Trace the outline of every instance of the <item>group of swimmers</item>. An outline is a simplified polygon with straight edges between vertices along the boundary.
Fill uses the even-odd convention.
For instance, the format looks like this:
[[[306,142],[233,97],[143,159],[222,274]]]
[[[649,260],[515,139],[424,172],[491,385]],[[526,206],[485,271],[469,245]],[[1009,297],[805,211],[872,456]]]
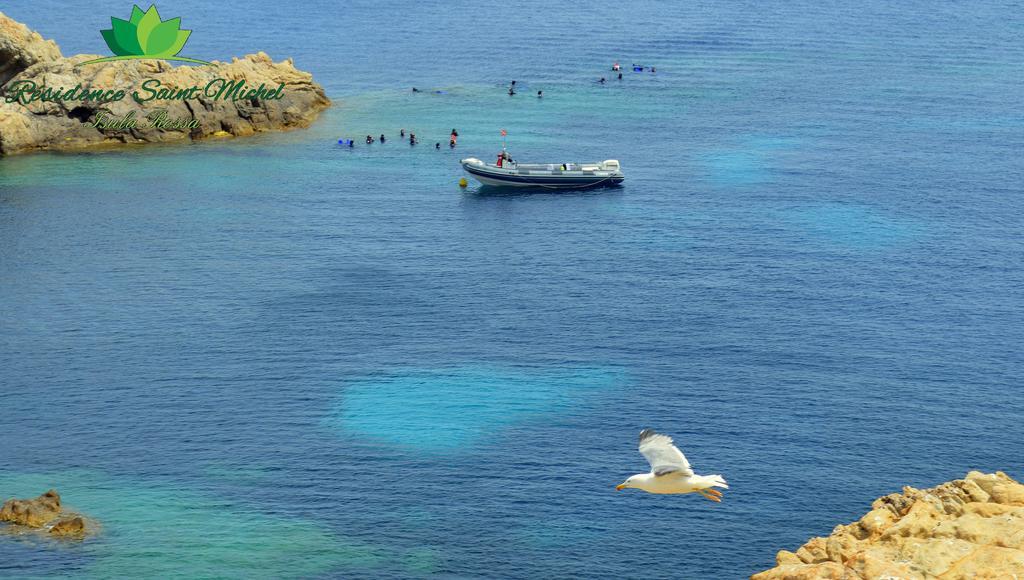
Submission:
[[[612,66],[612,71],[617,73],[617,80],[623,80],[622,67],[617,61]],[[516,89],[516,80],[512,80],[507,90],[509,96],[513,96],[517,94]],[[647,67],[633,63],[632,67],[635,72],[642,72],[648,69]],[[601,77],[597,82],[601,84],[605,84],[607,80],[605,77]],[[543,98],[543,91],[538,89],[537,96],[539,98]],[[648,68],[651,73],[656,73],[656,67],[653,66]]]
[[[455,149],[456,143],[459,139],[459,131],[452,129],[452,133],[449,136],[449,149]],[[618,74],[618,80],[623,80],[623,68],[620,64],[616,63],[611,66],[611,72]],[[367,144],[373,144],[379,140],[382,144],[388,141],[382,132],[378,139],[374,139],[374,135],[367,135]],[[355,142],[351,139],[338,139],[338,143],[351,148],[355,148]],[[412,147],[420,141],[416,137],[416,133],[409,133],[409,143]],[[643,73],[647,68],[633,63],[633,71],[637,73]],[[515,80],[509,86],[509,96],[516,94]],[[402,139],[406,138],[406,129],[402,129],[397,133]],[[544,98],[544,92],[542,89],[537,92],[537,98]],[[441,143],[438,141],[434,143],[434,149],[441,149]],[[607,81],[602,76],[598,83],[603,84]],[[657,71],[654,67],[650,67],[650,73],[656,73]],[[413,92],[424,92],[419,89],[413,86]]]
[[[382,133],[376,141],[372,135],[367,135],[365,141],[368,146],[378,141],[382,144],[386,143],[386,136]],[[449,148],[455,148],[459,134],[454,127],[449,135]],[[419,141],[414,133],[410,132],[408,135],[408,140],[411,147],[417,145]],[[354,140],[348,139],[339,139],[338,142],[341,145],[346,145],[350,148],[354,148]],[[403,127],[400,131],[400,138],[406,139],[406,132]],[[435,149],[441,149],[441,142],[435,142]]]
[[[508,89],[508,95],[513,97],[516,93],[516,80],[512,80],[510,85]],[[537,98],[543,98],[543,91],[538,89],[537,94]]]
[[[616,61],[612,66],[612,71],[617,73],[617,80],[623,80],[623,75],[621,71],[621,65]],[[632,66],[634,72],[642,72],[647,69],[645,67],[634,63]],[[598,82],[598,83],[602,84],[606,83],[605,77],[601,77]],[[651,73],[656,73],[656,68],[652,66],[649,69]]]

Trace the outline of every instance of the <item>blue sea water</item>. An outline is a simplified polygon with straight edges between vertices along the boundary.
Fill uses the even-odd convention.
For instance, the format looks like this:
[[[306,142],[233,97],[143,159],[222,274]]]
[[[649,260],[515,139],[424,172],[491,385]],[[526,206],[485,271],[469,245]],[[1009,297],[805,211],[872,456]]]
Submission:
[[[1024,284],[1024,23],[1015,2],[789,2],[612,3],[308,2],[293,6],[256,0],[228,7],[193,1],[161,2],[160,11],[194,31],[183,55],[210,60],[262,50],[314,73],[336,103],[310,130],[190,145],[5,158],[0,167],[0,497],[33,496],[51,487],[103,526],[98,535],[78,544],[30,535],[0,535],[0,576],[739,578],[772,565],[775,553],[860,516],[874,498],[908,485],[929,486],[977,469],[1023,475]],[[503,127],[517,159],[546,161],[620,159],[628,178],[622,188],[582,193],[509,195],[457,187],[459,157],[495,155]],[[649,426],[673,434],[699,472],[724,474],[731,484],[723,503],[613,491],[615,484],[647,467],[635,447],[638,430]],[[59,42],[65,53],[105,53],[98,30],[130,12],[130,3],[12,0],[1,9]],[[392,142],[341,150],[336,140],[384,133]],[[432,149],[454,126],[461,133],[457,150]],[[416,132],[425,144],[414,149],[397,140],[398,129]],[[657,66],[657,74],[628,71],[633,62]],[[616,59],[627,67],[621,82],[608,69]],[[522,88],[514,98],[504,92],[511,78]]]

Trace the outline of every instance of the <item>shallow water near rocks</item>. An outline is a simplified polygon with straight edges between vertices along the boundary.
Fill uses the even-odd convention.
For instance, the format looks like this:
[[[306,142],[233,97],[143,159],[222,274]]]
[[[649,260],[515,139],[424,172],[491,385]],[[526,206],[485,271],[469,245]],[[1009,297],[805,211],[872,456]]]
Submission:
[[[0,159],[0,497],[30,497],[56,486],[65,502],[104,523],[101,535],[77,544],[0,537],[0,575],[179,576],[567,577],[738,578],[772,565],[775,553],[860,516],[874,498],[908,485],[930,486],[977,469],[1023,477],[1020,378],[1024,373],[1024,248],[1022,23],[1011,4],[859,3],[854,9],[801,2],[771,8],[752,2],[698,3],[679,10],[654,2],[558,8],[534,1],[492,10],[463,3],[310,2],[293,11],[261,0],[231,11],[190,0],[159,9],[194,30],[186,56],[210,61],[261,50],[313,72],[336,103],[311,129],[244,139],[77,154],[48,154]],[[622,188],[569,194],[492,195],[458,187],[460,157],[493,158],[504,127],[516,159],[543,162],[620,160],[628,178]],[[730,484],[724,503],[614,491],[615,484],[646,467],[635,436],[645,426],[673,434],[699,473],[723,473]],[[104,0],[73,8],[54,0],[14,1],[3,12],[58,40],[65,54],[104,51],[98,31],[131,5]],[[621,83],[608,70],[614,61],[658,66],[657,74],[625,72]],[[460,133],[458,148],[434,150],[454,126]],[[418,133],[420,147],[397,140],[400,128]],[[361,139],[384,132],[390,142],[365,148]],[[337,147],[339,137],[358,140],[353,151]],[[513,78],[521,94],[504,93]]]

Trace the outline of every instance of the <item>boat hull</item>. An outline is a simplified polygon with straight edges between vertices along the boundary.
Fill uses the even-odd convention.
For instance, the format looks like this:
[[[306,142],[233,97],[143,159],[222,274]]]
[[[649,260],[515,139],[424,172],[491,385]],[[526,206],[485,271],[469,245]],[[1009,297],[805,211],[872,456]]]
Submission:
[[[474,159],[462,161],[463,168],[467,173],[482,184],[493,187],[541,188],[554,189],[578,189],[617,185],[623,183],[624,175],[619,171],[604,170],[586,171],[562,171],[546,165],[519,166],[509,169],[486,165]]]

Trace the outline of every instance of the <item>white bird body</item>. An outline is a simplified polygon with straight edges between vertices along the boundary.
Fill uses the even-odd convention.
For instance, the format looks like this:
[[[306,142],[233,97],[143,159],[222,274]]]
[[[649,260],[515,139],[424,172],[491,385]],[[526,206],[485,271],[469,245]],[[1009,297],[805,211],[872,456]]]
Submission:
[[[716,486],[725,488],[729,488],[720,475],[708,476],[695,475],[687,476],[672,474],[657,476],[652,473],[645,473],[632,476],[627,480],[629,484],[626,488],[634,488],[655,494],[681,494],[697,492],[701,490],[705,490]]]
[[[633,488],[656,494],[673,494],[698,493],[707,499],[717,502],[721,502],[721,493],[714,487],[729,488],[722,475],[698,475],[693,472],[687,459],[673,443],[672,438],[645,428],[640,435],[639,450],[651,465],[651,472],[634,475],[618,486],[617,490]]]

